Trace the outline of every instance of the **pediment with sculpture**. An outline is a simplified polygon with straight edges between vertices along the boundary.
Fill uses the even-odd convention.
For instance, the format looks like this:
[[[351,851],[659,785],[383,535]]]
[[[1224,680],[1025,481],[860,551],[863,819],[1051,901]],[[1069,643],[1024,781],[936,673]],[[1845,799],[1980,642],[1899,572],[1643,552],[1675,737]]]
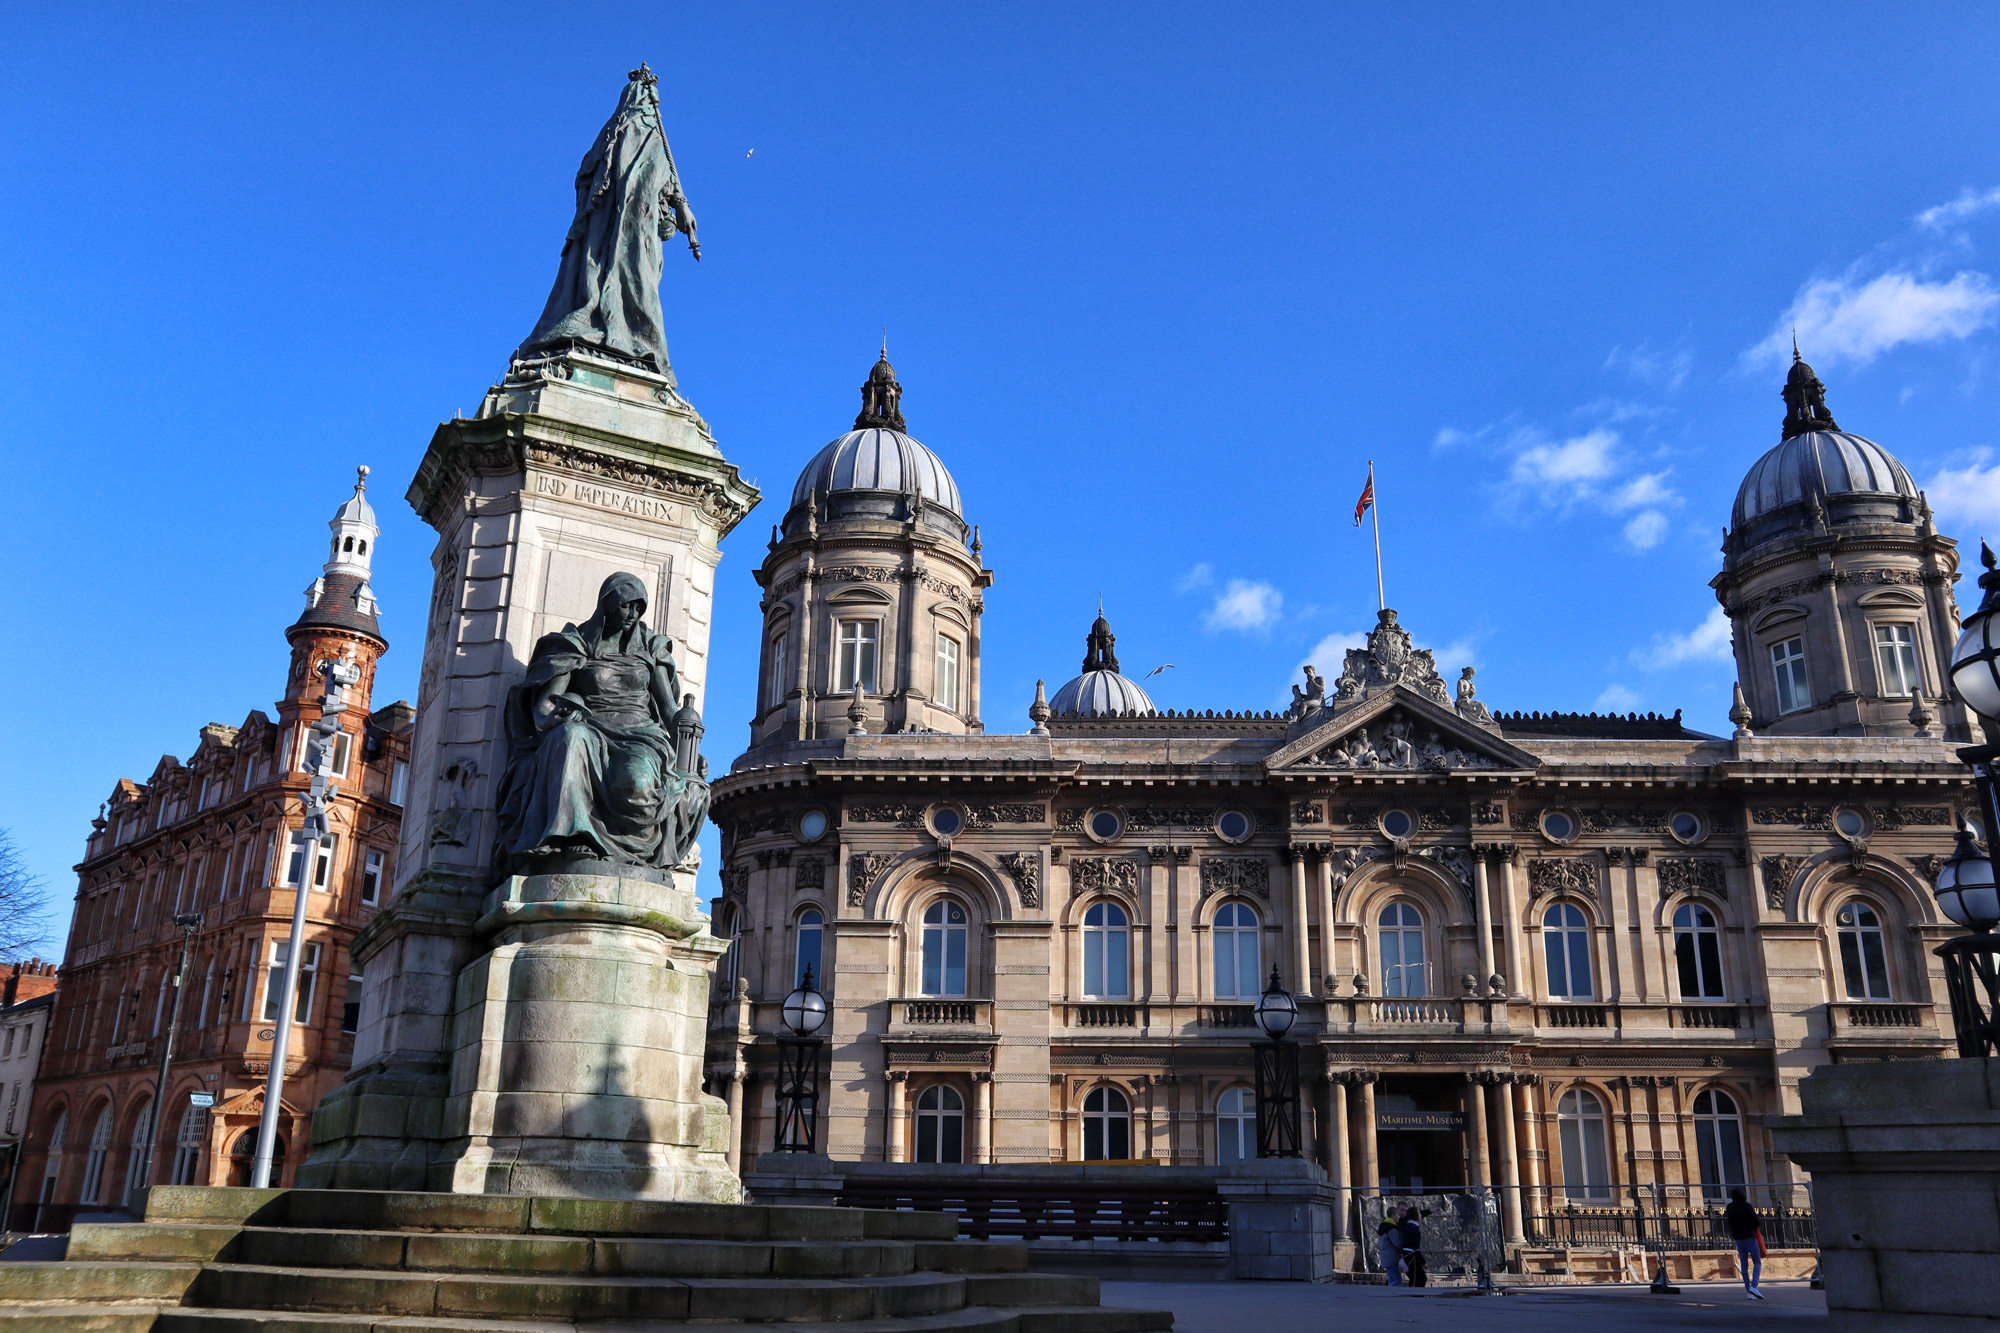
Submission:
[[[1432,772],[1497,771],[1532,771],[1540,766],[1536,757],[1499,737],[1490,729],[1466,721],[1453,707],[1398,685],[1354,707],[1325,715],[1325,721],[1298,736],[1266,759],[1266,770],[1320,770]]]

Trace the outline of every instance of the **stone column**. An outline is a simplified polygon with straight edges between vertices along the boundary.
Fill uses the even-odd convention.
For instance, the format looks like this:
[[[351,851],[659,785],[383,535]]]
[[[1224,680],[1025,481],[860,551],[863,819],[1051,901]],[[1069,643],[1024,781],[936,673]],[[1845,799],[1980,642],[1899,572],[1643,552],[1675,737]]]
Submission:
[[[907,1071],[893,1070],[884,1074],[891,1090],[884,1109],[887,1120],[884,1137],[885,1149],[884,1161],[901,1162],[908,1160],[907,1143],[908,1099]]]
[[[1499,852],[1500,866],[1502,932],[1508,976],[1512,993],[1518,995],[1529,993],[1521,954],[1520,923],[1516,875],[1518,851],[1510,845]]]
[[[1495,961],[1486,857],[1476,854],[1473,859],[1474,882],[1473,889],[1479,948],[1480,969],[1478,993],[1486,993],[1490,979],[1495,973]]]
[[[1331,854],[1330,850],[1318,858],[1317,869],[1321,937],[1320,944],[1322,993],[1329,998],[1335,993],[1335,978],[1339,975],[1336,961]]]
[[[1345,1074],[1329,1074],[1327,1083],[1331,1116],[1330,1150],[1328,1156],[1329,1180],[1336,1192],[1334,1220],[1334,1236],[1337,1241],[1347,1239],[1351,1206],[1349,1195],[1349,1123],[1347,1103],[1347,1079]]]
[[[1487,1185],[1490,1180],[1489,1132],[1486,1120],[1485,1081],[1487,1075],[1482,1072],[1470,1072],[1465,1075],[1466,1081],[1465,1104],[1469,1128],[1472,1133],[1470,1160],[1470,1185],[1477,1188]]]
[[[1306,857],[1302,849],[1286,848],[1284,854],[1291,867],[1290,886],[1290,927],[1293,937],[1291,970],[1295,973],[1292,988],[1296,997],[1303,999],[1313,995],[1309,946],[1309,918],[1306,882]]]
[[[1545,1206],[1546,1158],[1541,1146],[1540,1125],[1541,1075],[1529,1073],[1516,1076],[1523,1089],[1521,1096],[1521,1126],[1524,1142],[1524,1159],[1527,1167],[1525,1188],[1528,1213],[1542,1212]]]
[[[746,1071],[740,1065],[728,1073],[729,1086],[727,1096],[727,1103],[732,1131],[728,1143],[727,1158],[729,1169],[732,1173],[741,1174],[745,1089]]]
[[[974,1141],[975,1162],[984,1165],[992,1161],[992,1073],[983,1071],[974,1073],[975,1108]]]
[[[1505,1242],[1510,1245],[1525,1244],[1518,1152],[1517,1129],[1512,1075],[1506,1075],[1499,1084],[1499,1140]]]
[[[1377,1156],[1377,1135],[1374,1084],[1380,1076],[1375,1070],[1356,1071],[1356,1077],[1361,1089],[1361,1123],[1362,1177],[1357,1183],[1361,1194],[1374,1193],[1380,1184]]]

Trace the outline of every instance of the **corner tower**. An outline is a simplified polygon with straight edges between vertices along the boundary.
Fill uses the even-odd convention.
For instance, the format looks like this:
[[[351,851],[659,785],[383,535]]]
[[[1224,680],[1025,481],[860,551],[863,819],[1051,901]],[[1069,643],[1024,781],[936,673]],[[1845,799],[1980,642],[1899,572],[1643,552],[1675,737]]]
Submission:
[[[350,710],[366,716],[376,664],[388,647],[377,622],[377,604],[370,585],[370,569],[378,529],[373,511],[366,498],[368,467],[358,468],[353,494],[342,504],[328,524],[332,534],[330,554],[319,577],[305,590],[306,607],[285,633],[293,651],[283,700],[280,704],[281,722],[289,723],[303,706],[317,708],[322,686],[315,666],[322,660],[351,657],[361,674],[359,685],[348,692]]]
[[[1943,687],[1943,669],[1959,626],[1951,589],[1958,576],[1956,545],[1937,531],[1926,501],[1904,466],[1880,444],[1839,428],[1826,405],[1824,385],[1796,351],[1782,394],[1787,408],[1779,443],[1754,464],[1741,484],[1723,546],[1723,570],[1711,583],[1731,620],[1738,675],[1753,731],[1776,735],[1940,735],[1949,740],[1970,740],[1969,718]]]
[[[764,590],[758,703],[751,724],[751,746],[847,734],[851,731],[961,734],[981,732],[979,659],[983,593],[993,580],[981,561],[977,529],[967,526],[957,485],[936,454],[908,434],[900,405],[902,390],[884,350],[861,389],[863,406],[851,430],[828,443],[804,466],[756,579]]]

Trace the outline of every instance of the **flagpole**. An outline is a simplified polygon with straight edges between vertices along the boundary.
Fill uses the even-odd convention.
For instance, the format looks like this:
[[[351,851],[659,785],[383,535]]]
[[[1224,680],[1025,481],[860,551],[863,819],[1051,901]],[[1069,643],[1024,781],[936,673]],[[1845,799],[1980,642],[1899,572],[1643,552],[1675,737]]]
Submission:
[[[1368,474],[1368,488],[1372,499],[1370,510],[1373,523],[1374,540],[1378,587],[1378,610],[1386,610],[1386,599],[1384,591],[1380,542],[1379,515],[1379,494],[1374,488],[1373,463],[1370,459]]]

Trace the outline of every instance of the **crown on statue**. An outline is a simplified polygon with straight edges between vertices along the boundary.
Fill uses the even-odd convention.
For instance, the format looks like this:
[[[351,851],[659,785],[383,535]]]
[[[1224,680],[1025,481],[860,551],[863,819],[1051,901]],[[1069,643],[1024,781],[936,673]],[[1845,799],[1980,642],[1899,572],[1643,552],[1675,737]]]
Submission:
[[[630,81],[640,82],[648,86],[657,86],[657,77],[650,69],[649,64],[643,62],[640,67],[627,73]]]

